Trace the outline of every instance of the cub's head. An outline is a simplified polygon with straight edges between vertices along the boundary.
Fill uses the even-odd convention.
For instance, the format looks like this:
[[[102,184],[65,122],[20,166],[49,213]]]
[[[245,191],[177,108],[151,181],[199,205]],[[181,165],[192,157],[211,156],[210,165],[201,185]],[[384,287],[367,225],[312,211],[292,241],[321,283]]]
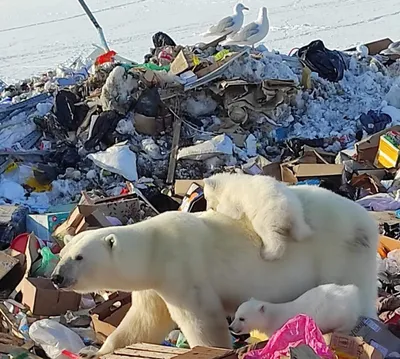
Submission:
[[[115,272],[120,250],[117,232],[114,227],[109,227],[100,229],[85,231],[72,238],[62,250],[60,254],[60,260],[52,274],[51,280],[59,289],[69,290],[84,293],[95,292],[101,290],[106,290],[111,289],[114,283],[116,273]]]
[[[204,196],[207,202],[207,210],[216,210],[220,201],[223,189],[224,189],[224,184],[231,175],[224,173],[220,173],[222,174],[217,174],[203,180],[204,184]]]
[[[252,299],[241,304],[237,310],[234,319],[229,328],[233,333],[238,335],[247,334],[256,329],[262,329],[265,325],[265,319],[263,314],[265,313],[265,308],[264,303],[256,300],[252,298]]]

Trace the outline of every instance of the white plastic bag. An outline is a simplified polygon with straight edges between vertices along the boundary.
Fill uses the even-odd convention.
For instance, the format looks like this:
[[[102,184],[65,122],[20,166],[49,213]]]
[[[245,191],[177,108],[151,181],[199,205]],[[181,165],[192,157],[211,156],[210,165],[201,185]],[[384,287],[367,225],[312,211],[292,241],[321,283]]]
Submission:
[[[94,162],[97,166],[106,170],[110,172],[118,174],[122,176],[128,180],[134,182],[138,180],[138,175],[136,165],[136,154],[129,149],[129,145],[124,143],[120,143],[109,147],[106,151],[102,151],[95,153],[89,154],[87,157]]]
[[[50,359],[62,359],[62,350],[67,350],[73,353],[79,353],[85,346],[79,335],[63,325],[55,321],[47,319],[43,319],[33,323],[29,329],[29,336],[35,343],[41,346]]]
[[[178,153],[177,159],[197,160],[200,161],[205,160],[212,157],[220,155],[225,155],[229,156],[233,154],[233,142],[229,137],[224,134],[213,137],[212,139],[196,145],[180,149]]]

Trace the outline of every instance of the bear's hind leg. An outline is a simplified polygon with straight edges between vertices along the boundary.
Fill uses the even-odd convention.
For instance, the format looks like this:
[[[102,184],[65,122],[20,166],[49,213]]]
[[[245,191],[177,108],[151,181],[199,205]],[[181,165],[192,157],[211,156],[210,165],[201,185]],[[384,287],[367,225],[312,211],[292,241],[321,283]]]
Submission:
[[[137,343],[145,342],[155,344],[160,344],[169,332],[174,329],[175,324],[172,320],[164,301],[155,291],[151,290],[132,292],[132,305],[127,314],[116,329],[106,340],[98,352],[83,354],[80,356],[89,359],[93,359],[113,352],[117,349],[122,348]]]
[[[177,300],[171,297],[169,301],[167,296],[164,297],[171,316],[181,330],[188,342],[191,348],[198,346],[203,346],[227,348],[232,348],[232,343],[226,318],[224,309],[219,298],[210,285],[205,284],[203,285],[194,285],[192,289],[187,292],[184,297]]]
[[[262,240],[262,243],[260,251],[261,257],[265,260],[278,260],[283,256],[286,249],[286,243],[287,239],[286,232],[289,233],[285,228],[280,228],[277,226],[268,224],[268,222],[264,222],[261,217],[256,218],[252,221],[252,225],[254,230]]]

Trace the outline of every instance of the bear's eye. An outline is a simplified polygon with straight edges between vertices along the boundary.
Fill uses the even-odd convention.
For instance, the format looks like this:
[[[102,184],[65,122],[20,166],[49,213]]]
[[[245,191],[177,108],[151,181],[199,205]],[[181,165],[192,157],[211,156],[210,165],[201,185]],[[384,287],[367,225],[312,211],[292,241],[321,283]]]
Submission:
[[[75,258],[76,261],[81,261],[83,259],[82,255],[77,255]]]
[[[239,321],[244,322],[245,320],[245,319],[241,317],[240,316]]]

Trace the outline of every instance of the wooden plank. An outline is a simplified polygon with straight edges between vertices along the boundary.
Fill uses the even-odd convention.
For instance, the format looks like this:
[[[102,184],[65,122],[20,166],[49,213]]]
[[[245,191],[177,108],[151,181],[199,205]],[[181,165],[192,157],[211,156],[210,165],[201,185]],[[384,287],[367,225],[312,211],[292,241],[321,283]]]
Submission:
[[[173,133],[173,137],[172,141],[170,157],[167,177],[166,184],[171,185],[174,181],[176,165],[179,146],[180,136],[182,124],[182,120],[175,112],[170,109],[170,110],[173,114],[175,117]]]
[[[142,358],[163,359],[170,359],[177,356],[177,354],[161,352],[139,350],[137,350],[126,348],[122,349],[120,349],[114,352],[115,355],[122,356],[127,356],[133,358],[133,357],[138,358]]]
[[[132,359],[136,357],[127,356],[117,355],[113,354],[111,355],[107,355],[101,358],[106,359]],[[137,357],[135,358],[142,359],[153,359],[150,357]]]
[[[233,350],[225,349],[210,347],[202,347],[199,346],[195,347],[191,350],[183,354],[179,355],[179,359],[195,359],[193,358],[200,359],[214,359],[231,357],[235,353]]]
[[[190,349],[177,348],[175,347],[164,346],[153,344],[144,343],[141,343],[126,347],[129,349],[155,352],[162,353],[167,353],[179,355],[190,351]]]

